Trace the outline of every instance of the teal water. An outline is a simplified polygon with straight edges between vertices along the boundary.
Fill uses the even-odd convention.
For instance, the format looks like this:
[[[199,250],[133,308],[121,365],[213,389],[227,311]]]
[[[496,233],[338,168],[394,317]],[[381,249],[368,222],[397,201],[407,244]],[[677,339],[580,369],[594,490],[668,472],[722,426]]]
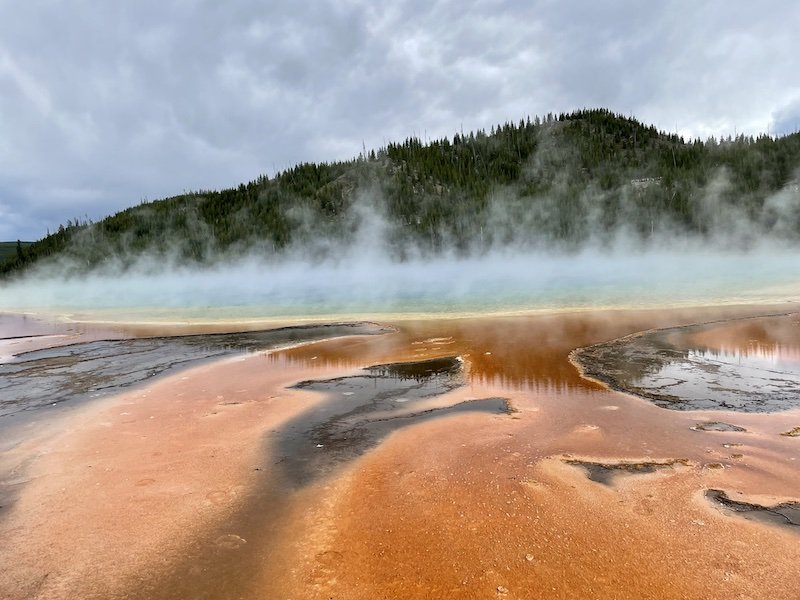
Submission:
[[[0,286],[0,311],[135,311],[192,318],[256,318],[349,314],[421,313],[432,314],[605,308],[726,303],[772,303],[800,300],[800,252],[759,252],[741,253],[681,252],[679,248],[669,252],[599,254],[588,251],[571,255],[500,254],[468,259],[432,259],[398,263],[367,256],[316,263],[296,261],[272,265],[253,259],[202,270],[181,269],[65,278],[54,272]]]

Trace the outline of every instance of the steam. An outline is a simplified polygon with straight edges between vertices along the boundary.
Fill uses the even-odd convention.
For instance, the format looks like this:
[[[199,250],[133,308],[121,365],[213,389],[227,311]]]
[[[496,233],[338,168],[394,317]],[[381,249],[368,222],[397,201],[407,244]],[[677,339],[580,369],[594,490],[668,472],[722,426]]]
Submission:
[[[123,273],[103,272],[77,278],[41,271],[5,287],[0,294],[0,310],[75,312],[102,310],[162,309],[175,317],[243,318],[312,315],[402,313],[488,312],[535,309],[552,309],[732,302],[774,302],[798,299],[800,290],[800,261],[797,251],[765,246],[745,252],[712,251],[707,248],[658,249],[636,252],[620,244],[612,250],[589,248],[570,254],[506,249],[472,257],[448,255],[399,262],[376,250],[374,243],[355,244],[332,260],[314,263],[300,257],[271,263],[258,256],[248,256],[206,268],[173,267],[159,270],[147,261]]]
[[[613,190],[601,190],[592,182],[578,190],[566,174],[575,170],[569,150],[549,146],[545,138],[528,166],[529,176],[546,180],[546,193],[532,199],[513,187],[493,189],[481,215],[456,214],[431,235],[439,244],[413,244],[402,225],[384,214],[387,205],[378,188],[359,191],[343,222],[335,228],[299,208],[289,216],[298,224],[295,245],[279,255],[273,249],[252,245],[222,252],[209,244],[201,253],[210,259],[206,266],[187,266],[178,247],[163,246],[156,254],[110,261],[90,273],[75,277],[76,265],[64,260],[36,267],[20,279],[0,283],[0,310],[74,312],[147,310],[173,316],[248,318],[309,315],[473,312],[746,302],[800,301],[800,188],[797,176],[777,193],[760,202],[731,202],[732,188],[729,172],[719,168],[704,187],[693,191],[693,217],[704,225],[705,235],[688,234],[685,224],[647,217],[647,187],[662,185],[657,181],[635,182]],[[206,225],[188,211],[177,216],[192,224],[193,240],[213,239]],[[453,228],[471,233],[467,246],[455,239]]]

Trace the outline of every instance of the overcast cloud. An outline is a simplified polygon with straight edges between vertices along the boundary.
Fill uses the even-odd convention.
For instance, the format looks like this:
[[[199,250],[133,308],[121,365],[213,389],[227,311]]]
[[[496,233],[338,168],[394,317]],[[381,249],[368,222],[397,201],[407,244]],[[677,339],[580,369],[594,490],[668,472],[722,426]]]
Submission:
[[[412,135],[437,137],[539,114],[602,106],[688,136],[795,132],[800,122],[800,85],[795,62],[800,53],[800,3],[792,1],[565,1],[561,0],[449,2],[395,0],[385,8],[365,0],[307,2],[238,0],[226,3],[195,0],[119,1],[0,0],[0,240],[37,239],[70,217],[100,218],[127,206],[190,190],[229,187],[301,162],[352,158],[361,150]]]

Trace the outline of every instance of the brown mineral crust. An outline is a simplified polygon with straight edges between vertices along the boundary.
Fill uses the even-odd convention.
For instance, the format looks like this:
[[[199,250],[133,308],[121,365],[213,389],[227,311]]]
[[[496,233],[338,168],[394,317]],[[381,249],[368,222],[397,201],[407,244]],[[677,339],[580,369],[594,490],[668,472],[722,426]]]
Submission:
[[[614,485],[618,475],[650,474],[665,469],[673,469],[692,466],[687,459],[668,459],[662,460],[644,459],[637,461],[624,461],[602,462],[587,459],[569,458],[564,460],[565,463],[582,468],[590,480],[607,485]]]
[[[295,505],[297,526],[284,541],[280,571],[268,570],[261,589],[285,598],[372,597],[490,597],[499,585],[508,589],[509,597],[686,597],[723,598],[738,594],[755,598],[770,589],[777,594],[791,593],[798,555],[796,541],[777,531],[732,523],[696,496],[704,486],[724,481],[738,489],[796,496],[796,457],[787,444],[774,444],[771,432],[786,416],[745,415],[749,430],[745,466],[707,472],[700,467],[627,479],[608,493],[562,462],[564,449],[602,462],[618,456],[627,461],[640,460],[643,452],[657,456],[686,456],[698,466],[727,455],[719,445],[692,438],[694,418],[667,412],[630,397],[609,392],[582,393],[526,389],[510,395],[519,412],[515,419],[486,421],[482,416],[462,416],[427,424],[397,434],[324,490],[325,503],[319,504],[313,491]]]
[[[58,422],[34,427],[26,441],[5,454],[2,462],[24,478],[10,511],[0,521],[0,598],[102,598],[135,596],[140,581],[158,581],[192,544],[205,541],[203,534],[237,511],[252,490],[257,478],[270,468],[260,450],[264,433],[319,399],[307,393],[283,389],[287,384],[310,376],[308,370],[297,367],[267,370],[264,357],[256,355],[192,369],[114,398],[80,408]]]
[[[296,505],[297,519],[303,525],[282,542],[285,548],[281,571],[267,571],[260,588],[272,597],[323,599],[333,597],[474,598],[493,597],[500,586],[513,598],[550,597],[681,598],[784,597],[794,589],[800,552],[794,536],[767,528],[734,522],[695,496],[702,479],[698,471],[679,471],[629,479],[625,486],[612,490],[589,482],[577,469],[541,454],[548,444],[537,443],[547,426],[537,419],[530,423],[494,418],[489,426],[483,418],[466,416],[429,423],[397,434],[326,490],[327,503],[315,503],[313,494]]]
[[[398,323],[398,334],[320,342],[263,357],[259,355],[198,367],[112,399],[82,407],[57,424],[36,425],[29,440],[1,458],[23,465],[26,478],[11,510],[0,521],[0,596],[10,598],[177,597],[175,589],[192,590],[192,597],[341,598],[505,597],[724,598],[792,597],[796,590],[800,549],[795,534],[725,515],[702,496],[705,489],[723,489],[771,505],[800,497],[797,474],[800,451],[794,439],[776,435],[796,425],[800,412],[736,415],[747,433],[691,431],[696,422],[725,420],[723,412],[676,413],[583,380],[566,359],[572,349],[651,328],[746,314],[754,308],[713,310],[552,315]],[[264,437],[303,410],[323,401],[319,395],[284,388],[297,381],[338,377],[368,365],[453,355],[465,358],[468,384],[436,400],[441,404],[486,397],[507,397],[517,411],[511,415],[468,413],[435,419],[397,431],[368,453],[314,484],[282,493],[283,507],[274,513],[263,501],[276,483]],[[622,477],[611,486],[598,485],[564,460],[575,458],[603,463],[645,461],[685,459],[688,467]],[[213,580],[204,566],[218,560],[231,567],[230,581]],[[736,444],[741,457],[733,461],[725,444]],[[194,570],[182,571],[188,558],[200,557]]]

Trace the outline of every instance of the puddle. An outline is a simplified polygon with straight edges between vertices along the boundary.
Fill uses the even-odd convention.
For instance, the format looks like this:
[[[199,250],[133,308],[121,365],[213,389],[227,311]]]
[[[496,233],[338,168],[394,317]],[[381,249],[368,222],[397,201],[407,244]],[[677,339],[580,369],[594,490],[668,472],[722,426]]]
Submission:
[[[710,489],[705,491],[705,497],[717,505],[722,507],[747,519],[775,525],[791,527],[793,531],[800,533],[800,502],[786,502],[770,506],[733,500],[723,490]]]
[[[739,319],[643,332],[577,350],[571,355],[586,376],[601,381],[613,389],[643,397],[663,408],[682,410],[726,410],[746,412],[775,412],[800,407],[800,329],[795,315],[773,315],[767,317]]]
[[[328,473],[341,464],[363,454],[396,429],[426,420],[463,412],[510,413],[512,409],[505,398],[489,398],[469,400],[442,407],[431,407],[429,400],[464,385],[463,367],[459,357],[447,357],[423,361],[378,365],[365,368],[362,375],[301,382],[295,388],[327,393],[326,399],[318,405],[293,419],[272,437],[269,453],[278,456],[277,461],[291,485],[300,486]]]
[[[370,366],[366,369],[371,375],[389,379],[412,380],[423,382],[439,376],[459,375],[461,371],[462,359],[458,357],[446,357],[420,361]]]

